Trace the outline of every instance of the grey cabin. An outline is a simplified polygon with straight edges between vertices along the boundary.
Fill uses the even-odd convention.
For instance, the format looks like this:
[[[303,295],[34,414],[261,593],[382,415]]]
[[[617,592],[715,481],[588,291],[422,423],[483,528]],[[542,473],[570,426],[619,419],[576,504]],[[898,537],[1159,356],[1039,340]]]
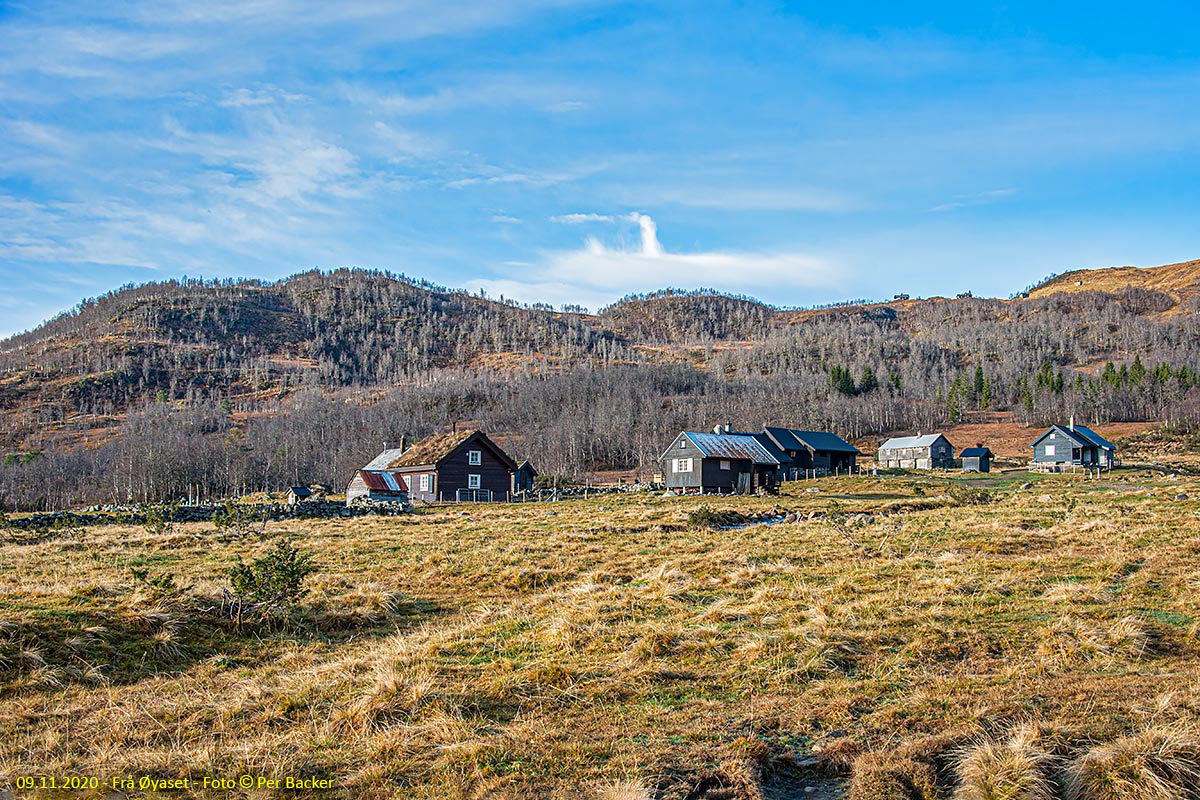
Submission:
[[[1052,425],[1031,443],[1033,453],[1030,470],[1046,472],[1057,472],[1076,467],[1111,469],[1115,463],[1115,446],[1086,426],[1074,424],[1073,420],[1066,426]]]
[[[390,469],[389,465],[403,454],[403,448],[384,449],[370,462],[356,472],[354,477],[347,486],[346,497],[347,506],[353,505],[357,502],[376,502],[409,503],[409,487],[401,474]]]
[[[729,426],[719,427],[714,433],[681,432],[661,456],[664,480],[668,489],[678,493],[693,491],[747,494],[775,490],[781,462],[754,434],[726,432]]]
[[[842,438],[832,433],[791,429],[776,427],[765,427],[763,433],[756,436],[763,443],[782,454],[781,463],[782,480],[797,480],[805,476],[807,472],[812,471],[818,474],[853,472],[860,451]]]
[[[889,439],[881,445],[877,455],[877,463],[880,468],[929,470],[934,469],[952,469],[955,465],[953,444],[941,433]]]
[[[963,472],[986,473],[990,471],[993,454],[988,447],[978,446],[962,450],[960,454]]]

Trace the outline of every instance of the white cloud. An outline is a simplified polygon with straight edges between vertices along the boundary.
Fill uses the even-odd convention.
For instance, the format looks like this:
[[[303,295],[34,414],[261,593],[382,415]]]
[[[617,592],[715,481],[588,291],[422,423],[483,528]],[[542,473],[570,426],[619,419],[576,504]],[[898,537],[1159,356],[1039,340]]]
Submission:
[[[932,211],[939,212],[974,206],[985,205],[1016,195],[1017,190],[1012,188],[981,192],[973,195],[959,195],[952,201],[940,204],[932,208]]]
[[[692,288],[709,287],[730,292],[752,294],[768,302],[781,294],[791,297],[802,291],[835,289],[843,285],[844,270],[830,260],[811,254],[788,252],[715,252],[669,253],[658,240],[656,223],[649,215],[636,213],[625,215],[567,215],[585,219],[565,221],[608,221],[636,223],[640,239],[637,247],[610,247],[590,236],[581,249],[548,254],[541,262],[521,269],[521,278],[471,279],[466,285],[482,287],[491,294],[526,302],[570,303],[596,307],[615,301],[624,295],[666,288]]]
[[[616,218],[612,216],[589,213],[569,213],[571,214],[559,215],[550,217],[548,221],[564,224],[579,224],[591,222],[613,222]]]

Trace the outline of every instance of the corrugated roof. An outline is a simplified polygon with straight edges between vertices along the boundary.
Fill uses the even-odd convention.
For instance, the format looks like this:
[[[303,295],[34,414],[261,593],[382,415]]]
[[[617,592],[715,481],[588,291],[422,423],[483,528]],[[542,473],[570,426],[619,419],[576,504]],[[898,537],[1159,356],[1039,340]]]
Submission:
[[[408,492],[408,487],[402,476],[390,472],[364,469],[359,471],[359,475],[371,491],[392,492]]]
[[[992,454],[989,448],[983,447],[974,447],[965,449],[960,452],[960,458],[979,457],[990,456]]]
[[[735,460],[749,460],[757,464],[777,466],[780,462],[750,434],[724,434],[685,432],[684,434],[708,457],[723,458]]]
[[[944,436],[939,433],[918,436],[904,437],[896,437],[888,440],[879,448],[882,450],[921,447],[927,447],[931,445],[939,438]]]
[[[375,470],[375,471],[387,469],[391,462],[399,458],[406,451],[398,448],[391,448],[383,451],[362,468],[366,470]]]
[[[858,449],[837,435],[829,432],[819,431],[811,431],[773,427],[765,427],[764,431],[784,449],[798,450],[810,448],[814,450],[835,452],[860,453]]]

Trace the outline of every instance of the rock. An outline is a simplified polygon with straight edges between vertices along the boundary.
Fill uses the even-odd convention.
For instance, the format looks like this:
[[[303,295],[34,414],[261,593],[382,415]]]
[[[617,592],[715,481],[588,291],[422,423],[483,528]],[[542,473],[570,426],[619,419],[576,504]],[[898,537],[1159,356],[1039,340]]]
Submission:
[[[1022,490],[1028,490],[1033,488],[1033,483],[1028,482],[1021,484],[1019,488]]]
[[[1050,502],[1054,499],[1050,494],[1045,494],[1039,497],[1039,501],[1044,503],[1046,502]]]
[[[819,487],[810,487],[805,490],[808,493],[819,493],[823,490]]]
[[[799,518],[796,513],[788,513],[784,518],[784,523],[793,523],[797,522]]]
[[[1184,493],[1178,493],[1174,498],[1175,501],[1185,501],[1189,499],[1188,495]]]
[[[557,512],[551,510],[546,512],[545,516],[550,517],[557,516]]]

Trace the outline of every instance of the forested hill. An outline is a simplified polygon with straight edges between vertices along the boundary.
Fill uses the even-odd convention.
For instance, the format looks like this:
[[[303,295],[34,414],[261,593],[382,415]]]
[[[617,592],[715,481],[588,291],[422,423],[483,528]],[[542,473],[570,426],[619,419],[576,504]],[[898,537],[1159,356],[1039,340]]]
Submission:
[[[1090,421],[1191,419],[1200,355],[1200,261],[1148,270],[1102,270],[1059,275],[1010,300],[967,297],[856,304],[797,311],[706,291],[633,296],[597,312],[511,304],[385,273],[356,270],[304,273],[282,281],[167,282],[120,289],[0,344],[0,448],[11,465],[33,463],[33,454],[73,451],[85,443],[93,453],[145,436],[149,422],[208,441],[239,443],[243,484],[281,462],[256,436],[289,443],[308,425],[335,428],[321,444],[330,483],[384,440],[421,435],[458,420],[472,419],[512,439],[547,469],[571,473],[652,463],[660,440],[680,427],[708,427],[716,418],[754,426],[764,421],[828,428],[853,436],[937,425],[982,409],[1009,411],[1031,423],[1071,413]],[[289,479],[302,479],[310,469],[295,447],[290,454]]]

